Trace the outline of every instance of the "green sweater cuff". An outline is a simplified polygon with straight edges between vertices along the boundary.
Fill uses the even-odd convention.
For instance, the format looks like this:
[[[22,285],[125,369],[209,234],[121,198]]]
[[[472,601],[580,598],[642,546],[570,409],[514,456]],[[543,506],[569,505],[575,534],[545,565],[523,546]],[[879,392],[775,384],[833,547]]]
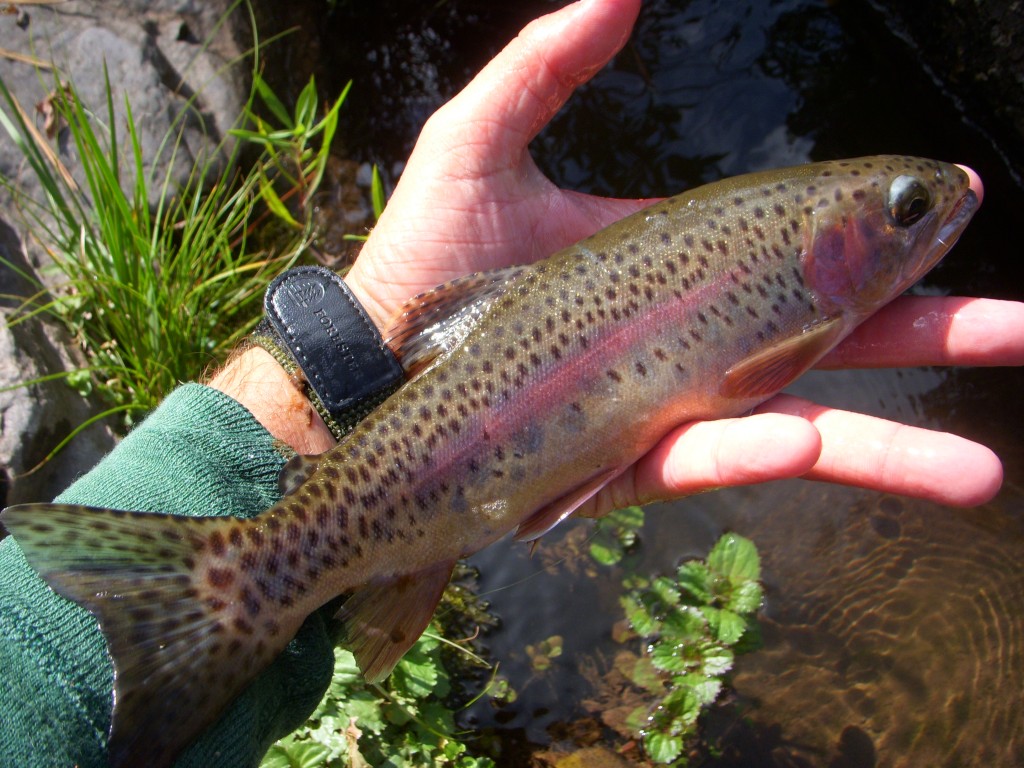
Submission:
[[[285,460],[273,438],[242,404],[214,389],[196,384],[184,384],[169,395],[163,403],[111,453],[55,500],[61,502],[130,510],[201,516],[220,515],[252,516],[276,502],[278,477]]]
[[[9,537],[0,542],[0,699],[4,704],[0,720],[0,763],[22,766],[106,766],[105,745],[110,719],[112,672],[104,641],[91,614],[51,592],[25,561],[15,541]],[[176,390],[106,458],[57,498],[59,502],[190,515],[224,515],[251,516],[270,506],[278,497],[277,478],[285,460],[273,438],[242,405],[214,389],[187,383]]]

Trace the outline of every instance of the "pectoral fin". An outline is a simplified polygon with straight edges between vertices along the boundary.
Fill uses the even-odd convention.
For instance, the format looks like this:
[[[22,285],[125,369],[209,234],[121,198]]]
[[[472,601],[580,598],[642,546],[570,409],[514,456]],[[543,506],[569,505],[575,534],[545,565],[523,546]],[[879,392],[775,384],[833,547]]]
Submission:
[[[721,394],[730,398],[741,399],[770,396],[778,392],[809,369],[839,341],[843,326],[839,319],[829,319],[797,335],[782,340],[742,360],[727,371],[720,389]]]
[[[388,676],[396,664],[425,630],[451,576],[456,561],[445,561],[425,570],[397,577],[376,580],[358,590],[345,602],[338,614],[345,626],[347,645],[368,682],[378,682]]]

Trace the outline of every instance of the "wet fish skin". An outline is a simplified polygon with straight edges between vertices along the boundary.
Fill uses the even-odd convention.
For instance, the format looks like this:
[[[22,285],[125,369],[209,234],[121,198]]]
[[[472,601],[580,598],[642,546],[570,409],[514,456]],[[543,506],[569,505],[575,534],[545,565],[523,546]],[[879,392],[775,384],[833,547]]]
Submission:
[[[681,422],[742,414],[799,376],[863,320],[922,276],[953,245],[978,205],[963,170],[930,160],[885,156],[765,172],[718,182],[656,204],[541,262],[456,280],[412,300],[398,319],[390,342],[414,377],[334,448],[319,457],[298,458],[289,469],[290,493],[255,519],[189,518],[49,505],[20,505],[0,515],[32,564],[56,591],[86,606],[100,621],[115,667],[115,698],[109,749],[113,765],[168,765],[287,644],[308,614],[339,594],[352,593],[342,610],[350,647],[369,679],[383,678],[427,624],[455,562],[515,529],[521,538],[534,539],[575,509]]]

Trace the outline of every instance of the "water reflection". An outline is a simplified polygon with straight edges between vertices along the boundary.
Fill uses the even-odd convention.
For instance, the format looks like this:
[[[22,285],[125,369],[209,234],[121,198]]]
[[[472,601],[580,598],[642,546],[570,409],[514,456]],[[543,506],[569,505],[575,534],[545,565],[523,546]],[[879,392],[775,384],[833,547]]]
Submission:
[[[755,3],[738,12],[736,5],[704,1],[685,3],[658,0],[644,5],[632,40],[616,61],[579,92],[571,104],[538,140],[535,153],[543,169],[570,186],[602,194],[625,196],[667,195],[704,182],[746,171],[807,162],[813,142],[788,130],[787,119],[802,100],[798,91],[761,63],[769,33],[780,19],[807,2]]]

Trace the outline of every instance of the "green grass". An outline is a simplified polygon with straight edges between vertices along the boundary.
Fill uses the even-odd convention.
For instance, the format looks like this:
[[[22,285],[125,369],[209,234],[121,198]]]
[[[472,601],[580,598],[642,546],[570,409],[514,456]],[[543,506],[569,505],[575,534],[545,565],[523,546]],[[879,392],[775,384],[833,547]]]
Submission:
[[[147,194],[147,170],[154,158],[144,158],[129,101],[125,101],[126,124],[123,147],[108,81],[106,102],[98,114],[81,102],[73,86],[55,89],[52,103],[65,122],[81,163],[81,189],[30,123],[4,83],[0,81],[0,123],[20,150],[43,188],[44,200],[28,200],[6,179],[38,244],[48,252],[61,277],[58,288],[27,297],[10,323],[24,322],[45,311],[63,320],[89,361],[86,369],[67,373],[69,382],[82,388],[96,387],[106,399],[108,411],[134,415],[151,410],[177,383],[198,377],[209,367],[221,363],[259,319],[266,283],[300,256],[313,235],[308,200],[320,183],[344,94],[320,118],[314,83],[307,85],[294,117],[272,109],[287,124],[280,130],[258,120],[255,130],[239,129],[226,163],[196,167],[183,186],[176,188],[167,172],[154,205]],[[252,121],[256,99],[284,108],[257,74],[244,117]],[[239,169],[240,145],[257,142],[262,152],[248,169]],[[165,141],[169,169],[180,146],[180,134]],[[289,198],[296,200],[291,211],[283,202]]]

